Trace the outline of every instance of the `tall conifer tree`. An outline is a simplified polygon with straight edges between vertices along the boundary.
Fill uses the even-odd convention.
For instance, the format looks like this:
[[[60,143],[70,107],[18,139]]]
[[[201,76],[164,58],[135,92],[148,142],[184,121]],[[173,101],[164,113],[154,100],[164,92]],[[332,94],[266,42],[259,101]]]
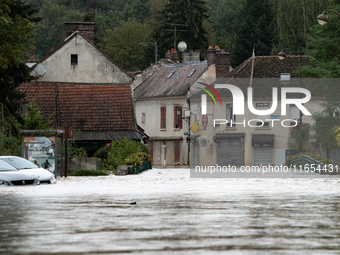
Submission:
[[[207,41],[206,32],[203,26],[203,21],[208,18],[207,10],[207,3],[203,0],[184,0],[178,1],[174,0],[170,0],[165,6],[164,10],[162,10],[159,16],[159,21],[160,25],[155,32],[156,36],[155,37],[160,47],[160,54],[164,54],[166,50],[178,45],[180,41],[185,41],[189,49],[201,51],[201,56],[205,57],[207,46]],[[174,39],[175,32],[175,24],[182,24],[177,26],[176,27],[176,42],[174,46],[175,38]],[[185,31],[177,31],[179,30],[187,30]]]
[[[270,55],[274,43],[277,37],[274,31],[274,14],[272,2],[269,0],[246,0],[243,5],[240,12],[242,20],[236,32],[235,45],[231,54],[231,63],[233,67],[235,67],[250,57],[255,43],[255,51],[256,55]]]

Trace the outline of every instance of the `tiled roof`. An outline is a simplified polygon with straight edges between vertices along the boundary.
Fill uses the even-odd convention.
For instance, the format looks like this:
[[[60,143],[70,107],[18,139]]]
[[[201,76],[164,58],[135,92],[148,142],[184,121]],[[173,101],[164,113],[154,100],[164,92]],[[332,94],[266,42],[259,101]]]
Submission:
[[[134,91],[134,96],[137,98],[160,97],[169,96],[177,96],[184,95],[188,91],[190,87],[202,74],[207,68],[207,64],[206,60],[201,62],[197,62],[178,64],[172,64],[166,65],[156,73],[149,78],[138,86]],[[197,70],[188,78],[187,78],[194,69]],[[172,71],[173,73],[171,77],[167,78],[171,73]]]
[[[309,65],[311,62],[307,56],[301,56],[301,62],[299,56],[287,56],[286,60],[281,60],[276,56],[257,56],[254,58],[250,58],[235,68],[223,77],[212,84],[211,84],[214,88],[214,84],[230,84],[235,85],[242,90],[243,94],[247,97],[247,90],[249,86],[253,87],[253,98],[272,98],[272,88],[275,87],[281,88],[282,87],[306,87],[307,85],[298,78],[302,78],[296,71],[300,65]],[[217,92],[222,99],[231,98],[232,95],[229,89],[216,89]],[[280,73],[290,73],[292,80],[288,83],[280,82]],[[200,91],[191,97],[192,100],[200,101],[201,96],[205,92]],[[297,97],[300,95],[299,94],[290,94],[290,97]],[[253,70],[253,76],[251,80],[252,68]],[[279,93],[280,95],[280,88]]]
[[[255,56],[253,64],[253,58],[250,58],[245,61],[223,77],[224,78],[251,78],[252,67],[253,65],[253,78],[279,78],[281,73],[291,73],[291,78],[301,78],[301,76],[295,72],[299,66],[311,64],[310,59],[306,56],[302,55],[300,63],[300,56],[287,56],[287,59],[281,60],[276,56]]]
[[[72,126],[74,131],[105,131],[132,130],[136,129],[134,118],[133,105],[131,95],[130,86],[119,86],[104,84],[89,85],[87,84],[46,83],[36,82],[35,83],[23,84],[20,87],[21,90],[26,91],[26,101],[30,103],[33,99],[39,105],[43,117],[54,114],[52,118],[54,120],[53,127],[57,127],[57,119],[59,114],[60,126]],[[57,102],[59,107],[59,111],[57,111]]]

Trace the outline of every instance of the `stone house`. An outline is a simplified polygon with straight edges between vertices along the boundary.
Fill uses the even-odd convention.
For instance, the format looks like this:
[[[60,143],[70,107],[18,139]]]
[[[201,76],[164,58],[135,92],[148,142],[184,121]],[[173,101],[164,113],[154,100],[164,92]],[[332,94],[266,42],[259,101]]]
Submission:
[[[80,22],[76,23],[66,23],[66,40],[32,67],[32,74],[38,77],[36,81],[21,85],[20,89],[26,92],[26,102],[35,101],[40,107],[43,116],[53,115],[53,128],[71,126],[74,131],[74,140],[78,143],[96,143],[103,145],[115,139],[120,139],[126,136],[130,139],[141,141],[144,135],[138,129],[134,113],[134,106],[132,98],[132,78],[93,44],[94,34],[94,23]]]

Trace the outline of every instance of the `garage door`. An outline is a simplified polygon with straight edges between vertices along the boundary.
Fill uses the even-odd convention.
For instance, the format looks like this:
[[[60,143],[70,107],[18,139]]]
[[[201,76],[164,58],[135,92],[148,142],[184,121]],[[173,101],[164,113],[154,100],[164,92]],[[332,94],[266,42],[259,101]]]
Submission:
[[[254,164],[257,165],[265,165],[272,164],[272,155],[273,147],[254,147]]]
[[[226,140],[220,141],[216,141],[217,143],[217,164],[220,166],[229,166],[227,165],[236,166],[243,166],[244,164],[244,153],[242,144],[239,138],[237,139]]]

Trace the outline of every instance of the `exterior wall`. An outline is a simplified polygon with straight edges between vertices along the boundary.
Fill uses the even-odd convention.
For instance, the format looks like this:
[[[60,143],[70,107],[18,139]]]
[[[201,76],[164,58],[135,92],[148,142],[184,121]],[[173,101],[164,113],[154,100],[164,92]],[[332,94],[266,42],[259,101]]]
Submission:
[[[286,116],[281,115],[281,101],[278,99],[278,107],[272,115],[280,115],[280,121],[274,122],[274,127],[271,127],[271,122],[269,123],[269,127],[248,127],[248,121],[252,119],[257,119],[256,115],[255,115],[248,110],[247,100],[244,102],[245,116],[236,115],[236,123],[242,123],[235,126],[237,127],[229,127],[225,124],[222,124],[218,127],[213,127],[213,119],[226,119],[226,104],[232,104],[232,98],[228,101],[223,101],[223,107],[219,105],[215,105],[208,100],[207,104],[208,126],[206,130],[202,130],[202,127],[194,136],[207,136],[209,141],[211,142],[210,147],[199,149],[199,165],[205,166],[216,165],[217,153],[216,154],[217,144],[214,138],[216,134],[240,134],[244,135],[244,165],[249,166],[254,165],[254,148],[252,145],[252,135],[274,135],[274,144],[272,154],[272,165],[279,159],[274,158],[276,154],[278,158],[279,155],[288,149],[289,127],[282,127],[281,121],[285,119],[290,119],[290,105],[286,106]],[[303,105],[312,113],[321,109],[322,100],[313,99]],[[196,144],[192,136],[191,146],[190,165],[193,165],[193,147],[198,145]],[[303,116],[303,123],[308,123],[313,125],[314,121],[311,116]],[[272,104],[272,100],[264,99],[262,100],[254,100],[254,105],[257,103],[268,103]],[[198,123],[202,124],[202,115],[198,114]],[[191,124],[197,117],[191,114]],[[201,106],[200,101],[194,102],[200,106]],[[246,127],[242,126],[245,119]],[[255,126],[255,121],[250,124]],[[283,124],[289,125],[288,121]]]
[[[104,55],[85,39],[81,35],[77,35],[49,57],[42,62],[46,66],[47,71],[43,76],[39,77],[39,81],[60,82],[66,82],[71,83],[71,82],[94,83],[129,83],[133,79],[130,77]],[[78,54],[78,65],[71,65],[71,54]],[[34,70],[32,75],[37,75],[36,70]]]
[[[174,165],[174,141],[180,141],[180,165],[185,165],[188,159],[188,144],[184,132],[188,132],[188,124],[187,119],[182,118],[182,129],[174,128],[174,105],[182,106],[182,112],[189,109],[186,95],[182,97],[153,98],[141,99],[136,99],[135,106],[137,123],[150,137],[149,141],[153,141],[153,161],[154,165],[163,166],[164,164],[164,142],[166,146],[166,166],[170,166]],[[160,112],[161,107],[166,107],[166,129],[160,129],[160,120],[161,119]]]

